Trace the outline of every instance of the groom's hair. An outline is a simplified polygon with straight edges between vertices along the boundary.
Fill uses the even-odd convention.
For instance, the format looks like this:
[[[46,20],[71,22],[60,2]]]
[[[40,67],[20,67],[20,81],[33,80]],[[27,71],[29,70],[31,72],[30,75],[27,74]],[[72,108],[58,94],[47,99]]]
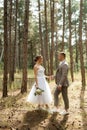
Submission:
[[[60,52],[59,54],[63,56],[65,59],[66,57],[66,56],[65,52]]]

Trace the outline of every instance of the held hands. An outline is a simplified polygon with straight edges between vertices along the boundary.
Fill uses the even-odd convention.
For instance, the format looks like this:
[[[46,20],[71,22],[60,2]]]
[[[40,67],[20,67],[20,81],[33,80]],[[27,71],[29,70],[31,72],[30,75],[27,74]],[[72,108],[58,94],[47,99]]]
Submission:
[[[60,90],[62,90],[62,86],[60,85],[57,86],[58,90],[62,91]]]
[[[55,76],[53,75],[51,75],[51,80],[54,80],[55,78]]]
[[[49,75],[51,76],[46,76],[46,78],[48,78],[50,80],[54,80],[54,75]]]

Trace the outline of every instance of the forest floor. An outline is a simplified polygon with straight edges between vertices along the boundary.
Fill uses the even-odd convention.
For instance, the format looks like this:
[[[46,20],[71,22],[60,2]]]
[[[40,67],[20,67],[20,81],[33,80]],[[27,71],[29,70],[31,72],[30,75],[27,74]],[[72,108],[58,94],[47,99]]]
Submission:
[[[87,86],[85,92],[82,92],[81,89],[81,82],[80,82],[77,80],[70,85],[69,90],[69,98],[70,104],[69,115],[64,116],[60,115],[57,113],[52,114],[44,110],[36,110],[34,106],[26,102],[26,98],[28,94],[21,95],[19,90],[18,90],[14,92],[10,92],[8,97],[4,99],[1,98],[1,92],[0,95],[0,130],[87,130]],[[50,83],[50,84],[52,92],[54,91],[55,87],[55,86],[54,82]],[[63,108],[63,101],[61,100],[60,107],[62,110]],[[53,108],[53,104],[49,107]],[[60,100],[61,98],[61,96],[60,95]]]

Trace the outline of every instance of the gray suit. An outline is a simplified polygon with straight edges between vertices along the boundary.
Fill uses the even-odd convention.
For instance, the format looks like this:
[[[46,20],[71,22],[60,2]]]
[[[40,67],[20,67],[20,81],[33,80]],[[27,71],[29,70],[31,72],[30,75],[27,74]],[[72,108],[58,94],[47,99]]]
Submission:
[[[68,73],[68,69],[69,69],[68,65],[66,61],[63,61],[59,66],[56,72],[55,79],[55,81],[58,87],[60,84],[62,87],[62,88],[60,91],[57,86],[54,93],[54,105],[57,106],[58,106],[59,100],[59,98],[58,97],[61,92],[62,92],[62,94],[65,106],[65,109],[68,109],[69,107],[69,103],[67,90],[69,85],[68,78],[67,77]]]

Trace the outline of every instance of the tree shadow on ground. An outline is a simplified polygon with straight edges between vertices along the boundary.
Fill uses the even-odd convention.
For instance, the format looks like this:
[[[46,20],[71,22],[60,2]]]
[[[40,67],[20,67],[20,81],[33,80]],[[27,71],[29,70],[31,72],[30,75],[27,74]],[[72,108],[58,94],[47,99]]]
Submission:
[[[29,111],[25,114],[22,125],[20,126],[19,126],[18,130],[30,130],[32,128],[37,127],[35,126],[39,127],[39,124],[43,121],[48,117],[48,112],[47,112],[43,110],[32,110],[34,111]]]
[[[63,116],[63,117],[57,115],[59,114],[55,113],[53,115],[52,113],[51,119],[50,117],[49,124],[45,127],[49,129],[47,130],[65,130],[66,128],[66,124],[68,119],[68,115]],[[58,120],[58,118],[59,118],[59,119]]]
[[[82,117],[83,125],[83,129],[86,130],[87,130],[87,115],[86,111],[87,107],[86,109],[84,104],[86,101],[84,99],[85,94],[85,90],[82,91],[81,89],[80,98],[80,105]]]

